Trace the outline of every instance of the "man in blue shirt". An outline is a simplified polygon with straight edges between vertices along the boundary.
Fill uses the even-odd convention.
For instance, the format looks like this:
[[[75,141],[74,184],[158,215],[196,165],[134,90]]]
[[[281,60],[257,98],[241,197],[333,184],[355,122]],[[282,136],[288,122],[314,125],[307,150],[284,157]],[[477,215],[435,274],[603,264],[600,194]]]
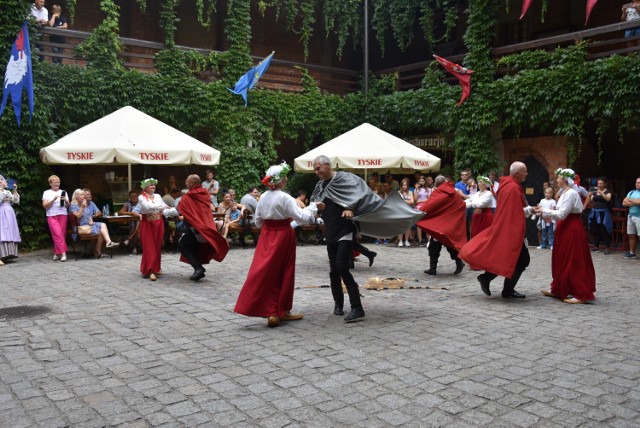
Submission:
[[[623,206],[629,207],[627,223],[627,233],[629,237],[629,251],[625,253],[624,258],[635,258],[636,256],[635,250],[640,234],[640,177],[638,177],[635,182],[635,190],[630,191],[627,196],[623,201]]]

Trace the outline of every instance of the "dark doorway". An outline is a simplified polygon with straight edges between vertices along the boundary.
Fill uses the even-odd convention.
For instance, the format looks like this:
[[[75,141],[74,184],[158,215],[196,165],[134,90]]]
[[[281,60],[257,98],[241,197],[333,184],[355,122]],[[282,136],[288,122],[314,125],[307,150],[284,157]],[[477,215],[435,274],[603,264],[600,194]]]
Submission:
[[[530,206],[536,206],[544,196],[542,189],[542,183],[549,180],[549,174],[547,170],[537,159],[532,156],[528,156],[524,161],[528,171],[527,179],[522,184],[525,191],[525,196]],[[537,226],[537,217],[534,221],[530,216],[527,221],[526,237],[528,241],[529,245],[540,245]]]

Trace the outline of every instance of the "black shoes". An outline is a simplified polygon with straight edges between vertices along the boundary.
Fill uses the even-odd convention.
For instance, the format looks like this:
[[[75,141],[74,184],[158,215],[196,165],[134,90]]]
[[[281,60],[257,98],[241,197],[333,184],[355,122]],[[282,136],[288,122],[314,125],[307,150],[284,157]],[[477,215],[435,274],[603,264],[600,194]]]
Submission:
[[[505,298],[518,298],[522,299],[526,298],[526,295],[518,292],[516,291],[508,292],[504,292],[503,290],[502,295],[502,297]]]
[[[377,253],[372,251],[371,253],[370,251],[370,256],[367,256],[369,260],[369,267],[371,267],[374,262],[374,260],[377,255]]]
[[[363,309],[361,308],[355,308],[357,309],[352,309],[350,313],[344,318],[344,322],[346,323],[350,323],[360,321],[364,318],[365,314]]]
[[[484,274],[481,274],[477,276],[477,280],[479,281],[481,288],[484,294],[488,295],[486,296],[491,296],[490,285],[490,281],[487,280],[483,275]]]
[[[430,275],[436,275],[436,270],[435,268],[431,268],[429,269],[424,271],[425,274]]]
[[[338,304],[335,304],[334,311],[334,315],[336,315],[340,316],[344,315],[343,306]]]
[[[458,259],[455,260],[456,266],[456,268],[454,272],[454,275],[461,273],[465,266],[465,264],[462,260]]]
[[[203,268],[199,268],[195,270],[194,274],[191,275],[189,279],[193,281],[198,281],[203,278],[205,277],[205,269]]]

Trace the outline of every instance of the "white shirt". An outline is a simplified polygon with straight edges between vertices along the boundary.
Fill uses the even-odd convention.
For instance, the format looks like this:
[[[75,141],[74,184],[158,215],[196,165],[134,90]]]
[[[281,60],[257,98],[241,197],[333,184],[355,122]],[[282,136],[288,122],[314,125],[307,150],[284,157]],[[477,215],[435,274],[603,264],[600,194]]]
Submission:
[[[60,201],[58,198],[50,207],[46,209],[46,217],[50,216],[67,215],[68,213],[66,205],[60,206]],[[56,197],[61,195],[62,190],[54,191],[50,189],[43,192],[42,199],[44,201],[50,201]]]
[[[575,190],[570,188],[569,190],[563,192],[562,196],[559,199],[555,210],[546,208],[544,208],[542,214],[544,218],[550,218],[554,220],[562,220],[568,217],[568,214],[581,213],[583,209],[583,205],[580,196]]]
[[[491,208],[493,205],[493,200],[494,200],[493,196],[489,190],[481,192],[480,191],[476,193],[471,195],[469,198],[464,201],[468,209],[469,208]]]
[[[44,7],[42,7],[39,11],[36,7],[35,4],[32,4],[31,9],[31,16],[33,16],[37,21],[44,20],[49,20],[48,10]]]
[[[160,211],[162,207],[166,207],[166,205],[159,194],[154,194],[152,198],[147,196],[144,192],[138,196],[138,200],[141,214],[151,214],[156,213]]]
[[[280,190],[270,190],[261,195],[254,217],[255,222],[257,227],[262,227],[265,220],[282,220],[290,218],[301,224],[311,224],[315,222],[315,216],[317,213],[316,203],[312,203],[307,207],[303,209],[299,208],[293,197]]]

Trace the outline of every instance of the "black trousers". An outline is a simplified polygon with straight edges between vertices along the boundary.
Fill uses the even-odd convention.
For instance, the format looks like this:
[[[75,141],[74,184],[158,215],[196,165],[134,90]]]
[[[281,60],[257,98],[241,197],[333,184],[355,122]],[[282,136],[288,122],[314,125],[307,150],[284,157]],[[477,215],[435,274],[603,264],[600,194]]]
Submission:
[[[515,269],[512,278],[505,278],[503,286],[503,293],[510,293],[514,291],[518,281],[522,273],[529,265],[530,261],[530,257],[527,247],[523,244],[519,256],[517,260]],[[491,281],[499,275],[488,272],[481,274],[490,281]]]
[[[353,250],[358,252],[368,258],[371,257],[373,252],[371,251],[360,243],[361,242],[357,240],[353,242]]]
[[[358,286],[349,270],[349,266],[352,256],[353,242],[349,240],[327,243],[327,249],[330,265],[330,282],[331,290],[335,303],[342,307],[344,304],[344,295],[342,289],[342,281],[344,282],[348,292],[351,308],[356,309],[362,308]]]
[[[440,255],[442,247],[444,246],[448,252],[452,260],[458,259],[458,251],[449,247],[444,245],[444,244],[432,237],[430,240],[428,251],[431,263],[436,265]]]
[[[189,262],[195,270],[203,268],[198,255],[198,242],[196,237],[192,230],[188,229],[182,236],[179,241],[178,246],[180,252],[187,258]]]

